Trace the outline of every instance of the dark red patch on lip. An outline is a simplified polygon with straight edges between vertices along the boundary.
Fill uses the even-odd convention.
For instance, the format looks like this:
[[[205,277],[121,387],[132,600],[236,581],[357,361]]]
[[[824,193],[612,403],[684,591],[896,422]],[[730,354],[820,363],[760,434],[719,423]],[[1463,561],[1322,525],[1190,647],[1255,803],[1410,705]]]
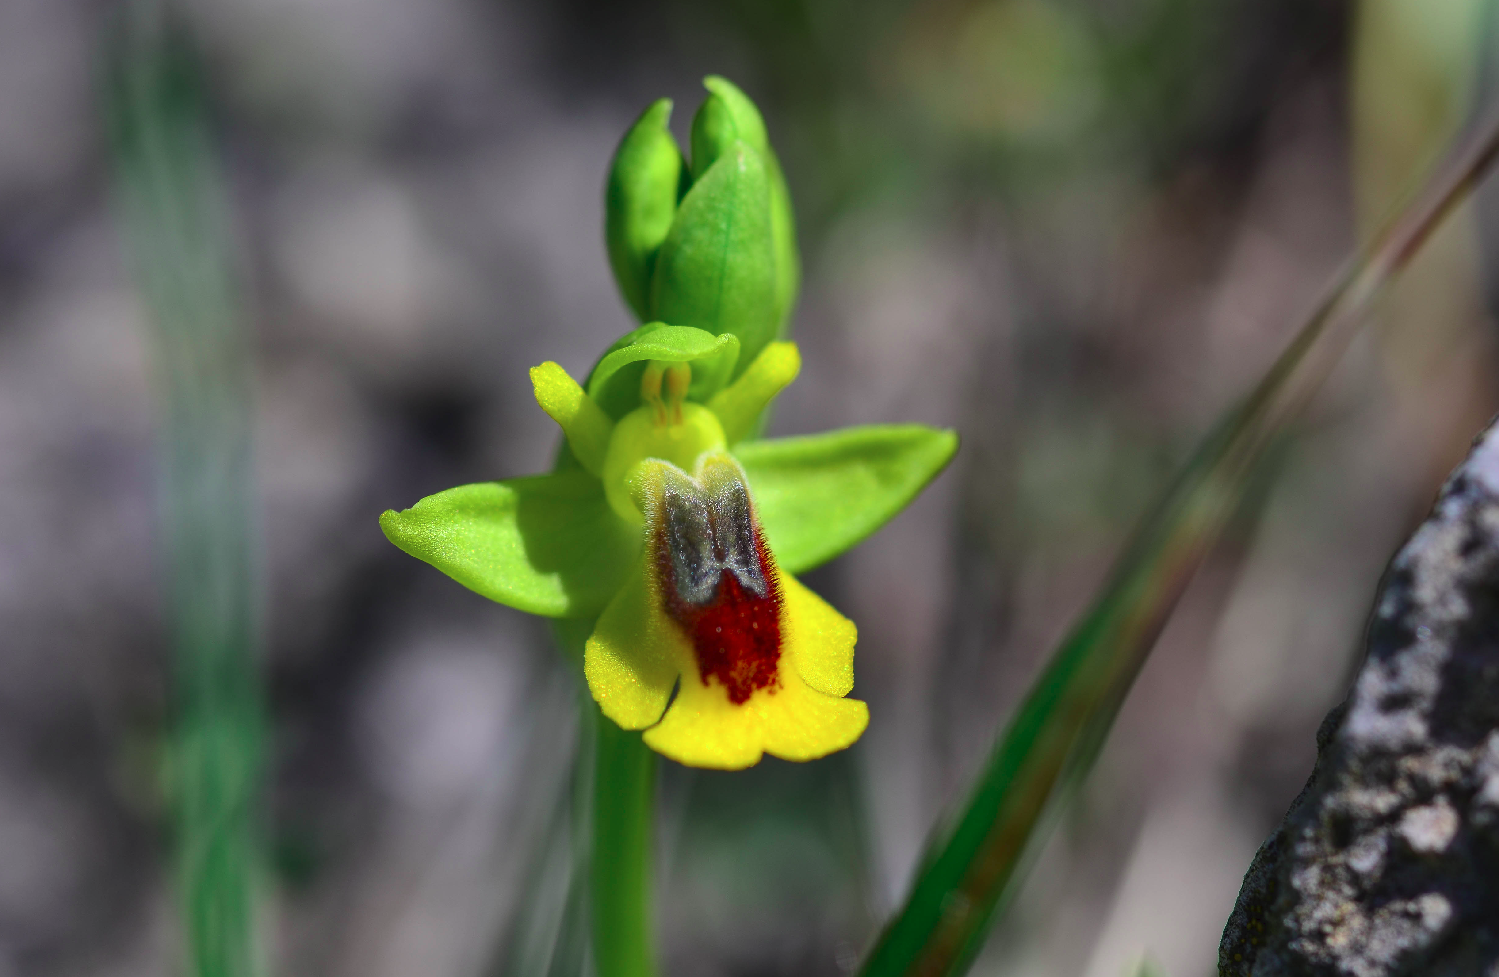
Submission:
[[[713,676],[723,685],[732,704],[744,704],[756,690],[777,688],[781,649],[780,598],[773,562],[758,526],[753,524],[747,494],[740,485],[731,484],[707,499],[668,492],[662,508],[661,530],[657,535],[657,564],[666,614],[683,627],[692,642],[700,677],[706,686]]]

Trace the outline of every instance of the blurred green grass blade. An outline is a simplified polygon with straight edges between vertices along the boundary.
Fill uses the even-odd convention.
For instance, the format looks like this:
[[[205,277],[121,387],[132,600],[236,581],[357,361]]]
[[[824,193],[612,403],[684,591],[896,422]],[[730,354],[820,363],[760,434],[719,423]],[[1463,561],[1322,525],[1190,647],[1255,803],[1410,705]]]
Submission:
[[[568,820],[570,863],[566,899],[545,977],[587,977],[591,972],[588,964],[591,941],[591,878],[595,808],[594,782],[597,763],[597,726],[601,719],[584,682],[577,682],[578,726]],[[580,661],[582,643],[591,631],[591,622],[567,622],[553,627],[554,638]]]
[[[1254,468],[1308,402],[1349,343],[1377,295],[1448,214],[1467,197],[1499,152],[1499,121],[1493,121],[1468,151],[1455,158],[1335,279],[1325,298],[1250,395],[1213,428],[1156,507],[1144,518],[1099,594],[1060,644],[994,746],[964,807],[929,847],[906,902],[881,935],[862,968],[865,977],[935,977],[964,973],[1065,803],[1090,768],[1123,701],[1175,603],[1245,491]]]
[[[178,878],[190,970],[197,977],[249,977],[257,971],[255,928],[256,820],[263,733],[256,665],[256,588],[251,524],[252,496],[250,385],[247,344],[234,292],[225,195],[204,119],[199,71],[182,43],[167,30],[162,7],[137,2],[119,10],[110,41],[105,110],[111,137],[116,193],[128,256],[146,305],[159,413],[160,528],[171,621],[175,719],[169,783],[174,820]]]
[[[495,963],[485,969],[485,973],[501,977],[585,977],[589,944],[589,855],[592,841],[591,820],[596,709],[582,682],[569,675],[578,706],[579,723],[569,774],[544,812],[544,838],[521,885],[520,900]],[[558,758],[548,754],[544,761],[555,763]],[[527,781],[533,785],[540,777]]]
[[[1154,960],[1147,955],[1140,960],[1134,970],[1130,972],[1131,977],[1168,977]]]

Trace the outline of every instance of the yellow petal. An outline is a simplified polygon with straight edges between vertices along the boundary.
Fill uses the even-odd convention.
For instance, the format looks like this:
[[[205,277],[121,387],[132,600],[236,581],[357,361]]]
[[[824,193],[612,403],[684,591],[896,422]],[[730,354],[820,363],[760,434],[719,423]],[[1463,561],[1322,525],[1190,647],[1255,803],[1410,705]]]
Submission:
[[[862,735],[869,722],[868,704],[860,700],[825,695],[793,680],[767,701],[768,708],[780,707],[783,711],[767,732],[764,751],[782,759],[794,761],[806,761],[819,758],[851,746]]]
[[[789,658],[792,666],[812,689],[833,696],[846,696],[854,686],[853,657],[857,633],[854,623],[833,608],[819,596],[787,573],[778,570],[783,606],[782,620],[783,658]]]
[[[737,770],[757,763],[764,752],[793,762],[815,759],[852,745],[868,725],[868,708],[863,701],[843,698],[853,686],[852,658],[856,636],[855,625],[790,575],[776,571],[781,595],[782,649],[776,688],[756,691],[743,704],[732,703],[725,688],[715,680],[705,685],[691,659],[691,648],[684,642],[685,657],[680,691],[660,724],[644,733],[646,744],[685,765]]]
[[[674,654],[674,645],[684,643],[680,637],[669,630],[670,624],[654,608],[655,603],[646,574],[649,565],[645,557],[607,606],[585,646],[584,673],[591,692],[604,714],[625,729],[642,729],[658,721],[665,709],[680,669],[680,661]]]
[[[794,671],[783,670],[779,689],[757,691],[745,704],[731,704],[725,690],[716,681],[706,685],[695,675],[684,675],[680,691],[661,723],[645,732],[645,743],[659,752],[686,765],[722,769],[741,769],[756,764],[764,753],[795,761],[814,760],[855,743],[868,724],[868,709],[863,701],[824,695],[808,687]]]
[[[606,716],[627,728],[646,728],[645,743],[668,757],[692,766],[737,770],[755,764],[765,752],[794,762],[818,758],[851,745],[868,725],[868,709],[864,702],[843,698],[853,686],[854,625],[806,587],[777,568],[755,525],[742,471],[727,453],[700,456],[693,476],[667,461],[652,459],[638,464],[630,480],[645,518],[645,541],[637,571],[608,607],[587,644],[584,673]],[[661,714],[674,681],[678,688],[676,700]]]

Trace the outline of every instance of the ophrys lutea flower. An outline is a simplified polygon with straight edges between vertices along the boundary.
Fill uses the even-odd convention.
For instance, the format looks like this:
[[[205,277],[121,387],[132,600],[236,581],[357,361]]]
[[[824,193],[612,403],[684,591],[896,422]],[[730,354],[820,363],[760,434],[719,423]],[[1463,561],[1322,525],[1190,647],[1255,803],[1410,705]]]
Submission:
[[[749,767],[765,752],[790,760],[810,760],[852,744],[869,722],[865,703],[846,697],[852,688],[856,626],[795,577],[847,549],[893,516],[947,463],[956,445],[956,435],[916,425],[858,427],[799,439],[746,440],[766,406],[796,375],[801,362],[794,343],[770,342],[731,384],[739,346],[735,336],[653,323],[624,338],[594,369],[586,391],[554,362],[531,370],[537,401],[562,427],[569,446],[554,474],[460,487],[424,499],[409,511],[384,513],[381,524],[391,541],[485,596],[523,610],[558,617],[598,617],[585,648],[584,676],[604,715],[626,729],[642,729],[651,748],[688,765],[723,768]],[[621,400],[630,387],[638,404],[615,419],[600,405]]]
[[[645,324],[611,345],[581,386],[554,362],[531,370],[536,399],[567,435],[552,474],[458,487],[381,518],[393,543],[484,595],[530,613],[593,620],[582,670],[603,715],[627,729],[643,729],[649,746],[686,764],[725,768],[748,767],[765,752],[795,761],[816,758],[853,743],[869,722],[865,703],[850,699],[855,626],[795,578],[869,535],[903,507],[951,459],[956,435],[916,425],[860,427],[800,439],[754,440],[765,409],[800,370],[797,348],[781,340],[797,289],[799,266],[790,197],[758,108],[725,78],[708,78],[709,94],[692,121],[690,164],[667,129],[672,103],[661,99],[644,112],[617,149],[606,187],[606,246],[621,295]]]

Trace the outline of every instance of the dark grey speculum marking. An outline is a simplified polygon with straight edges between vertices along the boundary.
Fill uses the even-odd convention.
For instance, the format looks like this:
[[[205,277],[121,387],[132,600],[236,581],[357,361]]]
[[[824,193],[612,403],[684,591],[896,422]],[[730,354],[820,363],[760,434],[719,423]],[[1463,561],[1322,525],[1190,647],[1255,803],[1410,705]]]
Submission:
[[[745,590],[763,599],[769,592],[768,584],[758,559],[755,533],[747,490],[736,480],[728,480],[707,498],[686,494],[669,485],[663,496],[664,533],[671,564],[674,590],[683,603],[704,608],[714,601],[725,569],[733,574]]]

